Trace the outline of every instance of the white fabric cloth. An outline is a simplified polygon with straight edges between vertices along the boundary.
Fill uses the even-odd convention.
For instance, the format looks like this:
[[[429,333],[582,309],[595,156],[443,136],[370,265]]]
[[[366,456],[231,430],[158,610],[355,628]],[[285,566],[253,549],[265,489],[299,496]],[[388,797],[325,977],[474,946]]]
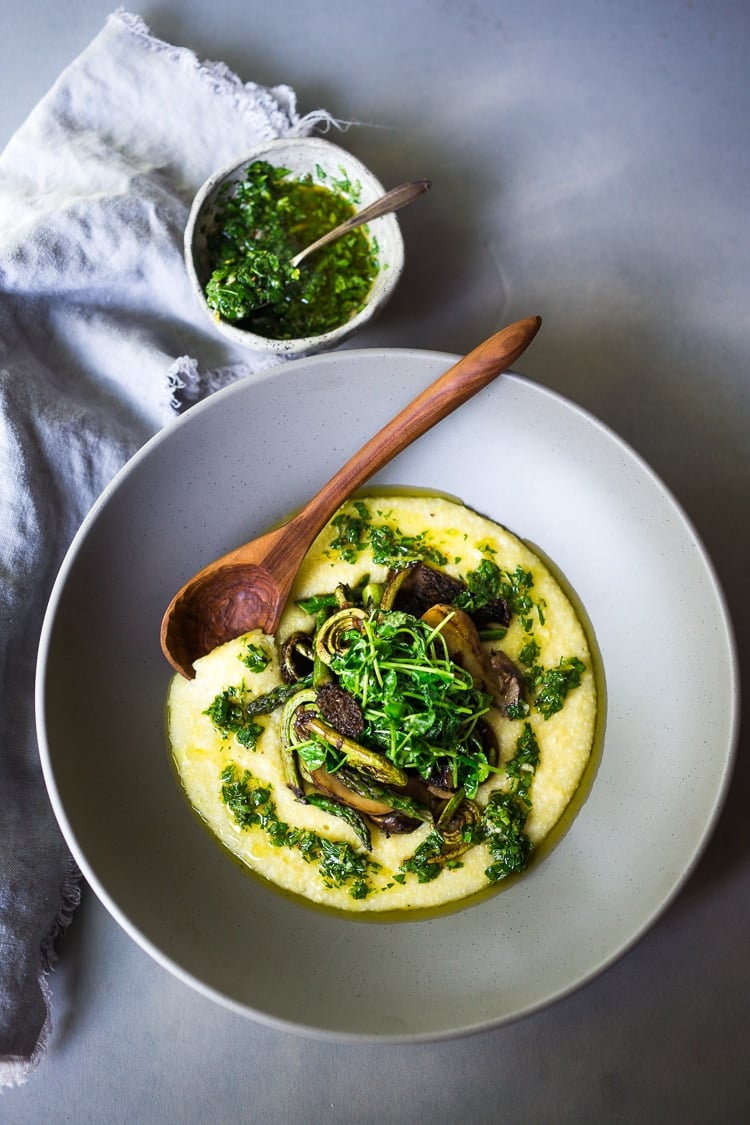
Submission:
[[[323,111],[299,117],[292,89],[244,83],[221,63],[201,63],[192,52],[156,40],[139,17],[119,10],[40,102],[0,156],[0,1002],[0,1086],[22,1082],[44,1051],[50,1027],[48,972],[55,954],[55,939],[77,905],[80,878],[53,817],[42,778],[34,730],[33,689],[39,631],[51,586],[67,545],[94,499],[125,460],[177,411],[237,377],[249,376],[273,360],[234,348],[217,335],[190,292],[182,257],[182,236],[192,195],[213,170],[267,138],[305,134],[332,121]]]

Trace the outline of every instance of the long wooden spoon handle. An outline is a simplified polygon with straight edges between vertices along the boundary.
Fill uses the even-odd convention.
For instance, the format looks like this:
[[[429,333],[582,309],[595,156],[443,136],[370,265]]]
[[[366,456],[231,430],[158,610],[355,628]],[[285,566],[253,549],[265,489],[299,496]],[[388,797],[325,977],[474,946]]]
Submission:
[[[379,431],[346,462],[293,521],[298,525],[322,527],[346,498],[418,438],[510,367],[529,345],[541,326],[541,317],[533,316],[513,323],[480,344],[430,385]]]

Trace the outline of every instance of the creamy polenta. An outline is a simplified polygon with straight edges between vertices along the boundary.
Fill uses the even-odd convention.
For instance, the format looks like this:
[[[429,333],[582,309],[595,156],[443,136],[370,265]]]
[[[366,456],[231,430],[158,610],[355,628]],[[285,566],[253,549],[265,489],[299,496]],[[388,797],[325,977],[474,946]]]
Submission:
[[[326,906],[357,913],[415,911],[465,900],[523,871],[578,792],[594,746],[599,702],[592,649],[577,611],[546,563],[516,536],[456,501],[445,498],[393,494],[351,499],[315,540],[301,568],[276,636],[248,632],[195,662],[195,679],[173,678],[168,697],[168,733],[175,764],[189,802],[224,846],[249,868],[285,890]]]

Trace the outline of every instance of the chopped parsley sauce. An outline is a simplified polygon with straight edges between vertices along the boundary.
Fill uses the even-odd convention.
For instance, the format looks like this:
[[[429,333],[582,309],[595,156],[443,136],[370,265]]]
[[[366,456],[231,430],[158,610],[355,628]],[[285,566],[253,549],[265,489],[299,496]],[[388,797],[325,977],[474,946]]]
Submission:
[[[374,522],[366,503],[357,501],[354,505],[355,512],[340,512],[331,522],[337,533],[330,543],[330,550],[339,554],[343,561],[353,563],[361,552],[369,548],[375,563],[391,566],[401,566],[410,561],[419,560],[440,566],[448,562],[447,556],[430,542],[429,531],[424,531],[408,537],[395,525],[386,521]]]
[[[240,744],[254,750],[263,727],[252,719],[248,713],[246,702],[246,688],[242,685],[239,687],[229,686],[216,696],[205,713],[227,741],[233,735]]]
[[[494,861],[484,870],[488,883],[494,884],[511,875],[523,871],[527,866],[534,847],[524,830],[531,807],[529,792],[539,760],[539,747],[531,726],[525,722],[523,731],[517,740],[515,756],[507,763],[508,787],[492,794],[478,824],[466,826],[463,839],[471,846],[485,842]],[[420,883],[429,882],[438,877],[444,869],[456,869],[462,866],[459,859],[446,859],[444,853],[444,838],[439,827],[434,827],[411,856],[404,861],[395,877],[396,882],[403,882],[407,874],[414,874]]]
[[[312,254],[296,268],[289,261],[304,248],[355,213],[350,182],[332,182],[330,186],[314,182],[312,174],[293,181],[288,170],[261,160],[250,165],[243,180],[225,187],[220,196],[212,232],[206,238],[211,274],[205,288],[207,302],[217,316],[267,338],[282,340],[321,335],[350,320],[364,306],[378,270],[377,247],[359,227]],[[318,168],[318,179],[326,175]]]
[[[321,877],[326,887],[345,888],[353,899],[363,899],[373,890],[369,875],[380,868],[367,855],[357,852],[348,842],[331,840],[307,829],[291,826],[279,818],[269,787],[264,785],[247,770],[241,770],[234,764],[228,764],[221,773],[221,796],[237,824],[244,829],[256,827],[264,832],[274,847],[295,848],[306,862],[317,865]]]

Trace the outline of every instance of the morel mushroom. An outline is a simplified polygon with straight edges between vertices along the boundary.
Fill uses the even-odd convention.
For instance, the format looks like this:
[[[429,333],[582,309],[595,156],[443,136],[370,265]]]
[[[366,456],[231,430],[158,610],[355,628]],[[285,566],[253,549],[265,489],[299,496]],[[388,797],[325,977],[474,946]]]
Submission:
[[[439,603],[451,603],[465,588],[464,582],[422,562],[415,562],[390,574],[381,602],[381,607],[385,609],[396,609],[419,617],[432,606]]]
[[[494,627],[504,629],[509,626],[512,616],[512,612],[509,602],[504,598],[497,598],[471,611],[471,616],[478,629],[488,630]]]
[[[364,719],[360,705],[352,695],[336,683],[332,682],[320,685],[317,690],[317,703],[323,718],[336,730],[352,739],[360,738],[364,730]]]

